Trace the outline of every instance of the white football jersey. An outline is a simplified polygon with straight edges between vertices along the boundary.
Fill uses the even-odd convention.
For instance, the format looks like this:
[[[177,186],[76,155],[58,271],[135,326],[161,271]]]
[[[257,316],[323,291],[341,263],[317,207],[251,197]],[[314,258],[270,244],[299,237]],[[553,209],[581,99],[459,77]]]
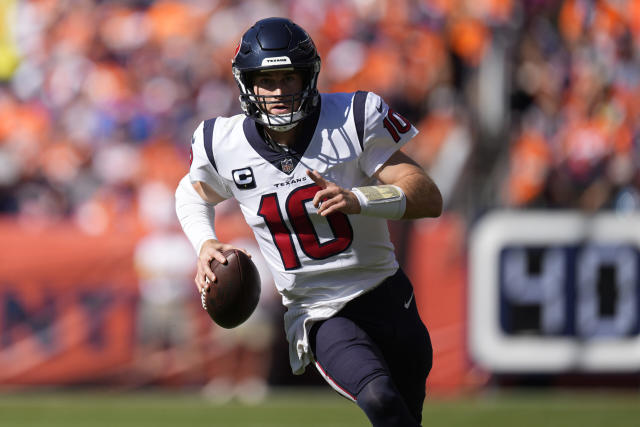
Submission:
[[[319,188],[306,174],[307,170],[316,170],[326,179],[346,189],[375,184],[374,174],[388,158],[418,132],[408,121],[388,107],[378,95],[368,92],[321,94],[321,107],[301,124],[300,138],[289,150],[272,148],[262,137],[254,121],[241,114],[228,118],[219,117],[202,122],[195,131],[192,142],[191,182],[203,181],[224,198],[236,198],[270,268],[277,288],[288,310],[285,316],[285,326],[290,344],[292,369],[299,374],[311,360],[306,336],[312,320],[328,318],[355,297],[375,287],[398,268],[385,219],[339,213],[321,217],[311,203]]]

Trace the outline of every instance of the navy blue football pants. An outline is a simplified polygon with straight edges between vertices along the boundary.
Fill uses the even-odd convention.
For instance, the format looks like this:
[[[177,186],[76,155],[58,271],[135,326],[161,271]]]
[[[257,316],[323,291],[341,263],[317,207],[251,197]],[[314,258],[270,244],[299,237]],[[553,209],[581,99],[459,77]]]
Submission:
[[[360,296],[349,303],[332,318],[315,323],[311,329],[310,342],[317,368],[331,386],[344,396],[359,404],[375,426],[375,408],[370,411],[358,401],[372,394],[385,396],[391,399],[390,411],[404,411],[397,406],[405,406],[417,426],[420,422],[425,394],[425,383],[432,365],[433,352],[429,335],[418,313],[411,283],[401,269],[373,290]]]

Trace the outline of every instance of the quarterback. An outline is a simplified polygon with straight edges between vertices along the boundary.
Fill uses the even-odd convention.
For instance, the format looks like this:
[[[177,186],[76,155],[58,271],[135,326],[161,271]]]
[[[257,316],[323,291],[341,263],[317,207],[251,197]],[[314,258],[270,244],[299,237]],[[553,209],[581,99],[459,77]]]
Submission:
[[[429,335],[418,314],[411,283],[399,267],[388,233],[387,220],[440,216],[442,205],[440,191],[424,171],[399,149],[419,132],[379,96],[370,92],[320,94],[316,88],[321,62],[312,39],[302,28],[285,18],[270,18],[259,21],[243,34],[232,62],[232,72],[240,91],[240,101],[244,114],[204,120],[193,133],[191,168],[176,189],[176,210],[183,229],[197,251],[197,273],[195,281],[200,292],[207,292],[217,282],[209,263],[214,259],[225,262],[222,252],[233,247],[217,240],[214,229],[215,204],[232,197],[237,199],[245,219],[253,231],[287,309],[284,319],[292,371],[299,374],[311,363],[335,390],[358,404],[374,426],[420,426],[426,379],[432,364],[432,349]]]

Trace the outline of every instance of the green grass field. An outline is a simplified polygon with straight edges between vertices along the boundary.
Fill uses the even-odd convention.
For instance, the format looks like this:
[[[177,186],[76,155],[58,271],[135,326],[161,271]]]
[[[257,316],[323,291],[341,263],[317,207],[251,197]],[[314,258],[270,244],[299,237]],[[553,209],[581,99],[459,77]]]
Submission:
[[[367,420],[357,407],[331,391],[288,390],[273,392],[264,404],[249,406],[233,403],[219,406],[208,402],[198,394],[141,392],[137,393],[92,392],[50,392],[0,393],[0,427],[70,427],[74,426],[93,427],[113,427],[117,426],[154,427],[174,426],[178,427],[221,426],[283,427],[368,426]],[[452,399],[431,398],[425,403],[423,426],[525,427],[558,426],[601,427],[640,426],[640,393],[624,393],[513,392],[509,393],[489,393],[479,396]]]

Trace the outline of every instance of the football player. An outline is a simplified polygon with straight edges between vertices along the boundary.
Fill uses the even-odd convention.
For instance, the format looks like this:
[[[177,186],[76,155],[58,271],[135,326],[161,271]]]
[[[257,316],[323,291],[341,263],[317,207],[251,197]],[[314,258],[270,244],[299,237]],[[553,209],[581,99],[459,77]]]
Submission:
[[[217,240],[214,230],[214,205],[230,197],[236,198],[269,266],[286,310],[285,321],[292,371],[299,375],[311,362],[334,389],[359,405],[374,426],[416,426],[420,424],[426,379],[432,364],[432,349],[429,335],[417,311],[412,285],[399,266],[388,234],[387,219],[405,219],[440,216],[442,205],[441,193],[425,171],[399,149],[419,132],[375,93],[360,91],[353,93],[318,93],[317,84],[321,62],[312,39],[303,29],[286,18],[270,18],[259,21],[243,34],[232,62],[232,71],[240,91],[240,103],[245,114],[207,119],[196,128],[192,141],[192,164],[176,191],[176,210],[184,231],[198,252],[196,286],[205,293],[217,280],[210,267],[211,260],[226,261],[221,253],[232,246]]]

